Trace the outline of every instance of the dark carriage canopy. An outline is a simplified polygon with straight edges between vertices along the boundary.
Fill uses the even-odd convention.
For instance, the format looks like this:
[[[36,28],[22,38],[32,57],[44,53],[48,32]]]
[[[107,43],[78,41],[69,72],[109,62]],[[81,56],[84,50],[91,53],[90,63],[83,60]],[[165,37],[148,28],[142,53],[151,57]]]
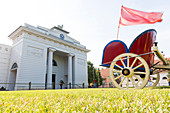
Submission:
[[[102,66],[110,67],[110,63],[109,62],[113,61],[114,58],[121,54],[126,53],[130,53],[139,54],[137,55],[151,52],[151,48],[153,45],[153,44],[156,40],[156,34],[157,34],[156,30],[152,29],[148,29],[150,30],[147,30],[142,33],[135,38],[131,44],[129,48],[126,45],[123,41],[118,40],[114,40],[108,43],[105,47],[103,51]],[[149,54],[149,55],[142,56],[142,58],[144,58],[144,59],[148,64],[150,68],[151,64],[152,66],[154,62],[154,56],[153,54]]]

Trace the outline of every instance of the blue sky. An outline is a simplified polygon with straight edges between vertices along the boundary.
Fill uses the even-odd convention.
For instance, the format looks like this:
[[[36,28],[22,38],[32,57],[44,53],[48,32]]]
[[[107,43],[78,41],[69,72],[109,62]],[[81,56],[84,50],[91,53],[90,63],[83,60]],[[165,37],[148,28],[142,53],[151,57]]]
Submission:
[[[132,26],[121,26],[119,33],[119,39],[125,42],[129,46],[135,37],[139,35],[142,32],[148,29],[154,28],[157,32],[157,36],[158,46],[162,52],[163,50],[166,57],[170,57],[170,46],[169,42],[170,36],[170,0],[4,0],[0,2],[0,12],[1,16],[0,27],[0,43],[11,45],[12,43],[8,40],[8,35],[21,25],[25,23],[30,24],[34,26],[40,25],[49,28],[59,25],[64,25],[64,29],[70,32],[69,36],[77,40],[91,50],[88,54],[88,58],[97,68],[101,63],[104,46],[111,41],[116,39],[118,22],[119,21],[121,5],[134,9],[143,11],[152,12],[164,12],[163,16],[163,20],[161,23],[151,24],[147,24]]]

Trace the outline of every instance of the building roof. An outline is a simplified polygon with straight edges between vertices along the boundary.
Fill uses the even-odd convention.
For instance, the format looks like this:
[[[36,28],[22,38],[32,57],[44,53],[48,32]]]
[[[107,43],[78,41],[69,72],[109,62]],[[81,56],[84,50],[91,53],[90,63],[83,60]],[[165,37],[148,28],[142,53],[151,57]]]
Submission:
[[[23,25],[25,26],[21,26],[18,28],[8,36],[13,40],[23,33],[24,32],[32,33],[37,36],[49,39],[55,41],[60,42],[58,43],[63,43],[64,45],[73,46],[71,47],[79,49],[81,50],[87,53],[87,52],[91,51],[87,49],[86,48],[84,45],[80,44],[80,42],[74,39],[67,35],[69,32],[66,31],[61,28],[54,26],[54,27],[50,29],[40,26],[35,27],[31,25],[27,24]]]
[[[62,29],[58,27],[55,26],[51,28],[52,30],[55,29],[59,30],[67,34],[69,34],[69,32]]]

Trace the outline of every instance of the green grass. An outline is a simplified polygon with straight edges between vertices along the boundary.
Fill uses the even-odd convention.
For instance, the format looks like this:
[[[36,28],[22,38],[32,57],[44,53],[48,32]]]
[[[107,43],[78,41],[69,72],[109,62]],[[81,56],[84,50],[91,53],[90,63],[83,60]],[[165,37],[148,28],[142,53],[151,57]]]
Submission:
[[[168,89],[169,88],[170,90],[170,86],[157,86],[153,88],[156,89]]]
[[[106,89],[89,89],[55,90],[40,90],[34,91],[36,90],[28,91],[1,91],[0,94],[0,112],[4,112],[2,113],[9,112],[38,112],[36,113],[43,112],[55,112],[59,113],[66,112],[88,112],[86,113],[93,112],[99,113],[107,112],[118,113],[122,112],[133,113],[138,113],[142,112],[142,113],[146,112],[151,113],[162,113],[160,112],[166,113],[170,112],[170,89],[157,89],[127,90],[120,90],[113,88],[114,89],[110,88]]]

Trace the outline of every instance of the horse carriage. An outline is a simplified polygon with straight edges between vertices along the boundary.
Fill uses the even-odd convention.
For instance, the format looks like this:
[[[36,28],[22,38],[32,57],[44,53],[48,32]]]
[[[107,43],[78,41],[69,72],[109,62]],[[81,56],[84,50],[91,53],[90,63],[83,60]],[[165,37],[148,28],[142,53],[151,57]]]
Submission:
[[[114,40],[108,43],[105,47],[103,51],[103,55],[102,62],[101,66],[110,67],[110,77],[114,85],[115,86],[119,89],[127,89],[131,87],[135,87],[137,89],[141,89],[145,87],[145,86],[152,87],[156,86],[158,84],[160,76],[159,74],[161,70],[169,70],[170,66],[166,60],[160,52],[159,52],[156,40],[156,30],[152,29],[150,29],[145,31],[135,38],[133,42],[131,44],[129,48],[127,47],[125,43],[119,40]],[[162,61],[163,65],[158,65],[159,62],[154,63],[154,57],[156,56]]]

